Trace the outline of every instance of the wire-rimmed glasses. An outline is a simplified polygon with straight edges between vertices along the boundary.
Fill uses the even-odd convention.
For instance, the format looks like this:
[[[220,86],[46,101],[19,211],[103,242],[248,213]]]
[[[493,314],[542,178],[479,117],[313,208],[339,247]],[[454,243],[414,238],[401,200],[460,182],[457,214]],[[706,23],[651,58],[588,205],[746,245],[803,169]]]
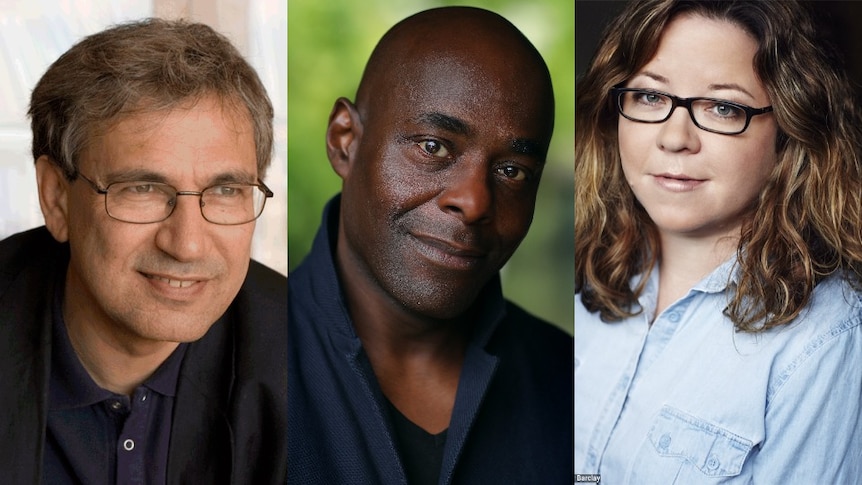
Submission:
[[[109,216],[117,220],[130,223],[142,224],[159,222],[169,218],[176,206],[177,196],[198,196],[201,213],[204,219],[212,223],[222,225],[236,225],[248,223],[258,218],[262,213],[267,198],[273,197],[273,192],[259,179],[257,184],[228,183],[211,186],[199,191],[181,191],[168,184],[150,181],[128,181],[114,182],[103,188],[87,177],[78,173],[96,192],[105,196],[105,208]]]
[[[753,116],[764,114],[772,111],[772,106],[761,108],[754,108],[738,103],[721,99],[700,97],[682,98],[656,90],[629,88],[612,88],[611,92],[615,100],[617,109],[621,115],[632,121],[646,123],[661,123],[668,120],[677,107],[685,107],[696,127],[709,132],[728,135],[737,135],[743,133],[748,127]]]

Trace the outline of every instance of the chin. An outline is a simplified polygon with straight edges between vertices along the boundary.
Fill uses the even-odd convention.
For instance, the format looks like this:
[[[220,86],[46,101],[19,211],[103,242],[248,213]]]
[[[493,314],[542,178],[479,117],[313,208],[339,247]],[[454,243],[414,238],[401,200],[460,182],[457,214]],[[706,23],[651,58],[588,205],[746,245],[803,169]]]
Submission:
[[[453,288],[446,285],[435,285],[427,283],[418,285],[402,286],[399,293],[393,296],[412,312],[426,318],[441,320],[450,320],[460,317],[470,309],[478,296],[479,290],[473,289]]]
[[[185,343],[197,341],[205,335],[216,321],[218,316],[165,315],[166,316],[138,324],[134,333],[147,340],[156,341]]]

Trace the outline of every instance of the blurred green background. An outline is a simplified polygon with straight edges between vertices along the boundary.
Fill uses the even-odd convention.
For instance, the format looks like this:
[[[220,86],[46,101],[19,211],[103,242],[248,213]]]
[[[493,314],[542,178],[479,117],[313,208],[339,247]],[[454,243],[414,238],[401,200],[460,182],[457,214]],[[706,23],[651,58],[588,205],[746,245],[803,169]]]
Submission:
[[[398,21],[418,11],[443,5],[472,5],[498,12],[517,26],[541,52],[550,68],[556,99],[555,130],[540,188],[534,220],[528,235],[502,272],[504,292],[507,297],[529,311],[573,333],[574,263],[573,259],[574,73],[574,2],[570,0],[546,0],[531,2],[520,0],[484,0],[471,3],[421,0],[332,0],[325,2],[314,0],[288,0],[288,265],[291,270],[298,265],[310,249],[325,203],[340,190],[340,180],[330,167],[325,150],[325,133],[328,117],[334,101],[341,95],[353,100],[366,61],[379,38]]]

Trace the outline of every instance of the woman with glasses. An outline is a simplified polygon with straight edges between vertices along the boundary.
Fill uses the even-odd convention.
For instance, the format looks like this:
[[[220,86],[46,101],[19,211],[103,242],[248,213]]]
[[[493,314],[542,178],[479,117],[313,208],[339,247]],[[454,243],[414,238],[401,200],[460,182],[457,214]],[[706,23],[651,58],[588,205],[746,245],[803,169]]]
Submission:
[[[861,483],[862,467],[862,300],[858,291],[862,274],[862,164],[860,160],[860,119],[848,78],[803,5],[794,2],[645,0],[631,2],[608,27],[587,73],[577,84],[576,159],[575,474],[601,476],[602,484]]]

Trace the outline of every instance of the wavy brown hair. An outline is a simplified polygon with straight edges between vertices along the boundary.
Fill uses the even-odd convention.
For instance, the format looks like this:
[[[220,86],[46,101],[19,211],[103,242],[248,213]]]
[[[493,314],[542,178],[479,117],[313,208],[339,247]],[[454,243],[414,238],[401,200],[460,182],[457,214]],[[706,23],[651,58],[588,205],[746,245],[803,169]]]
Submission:
[[[617,321],[641,312],[637,302],[646,280],[632,289],[633,277],[650,272],[662,252],[657,229],[631,191],[622,172],[617,137],[618,116],[608,90],[628,80],[653,57],[665,26],[675,17],[684,13],[733,22],[758,40],[754,69],[771,99],[779,131],[776,144],[777,163],[741,231],[737,252],[740,276],[725,312],[739,331],[756,332],[790,323],[807,304],[817,283],[827,276],[839,272],[858,288],[862,269],[862,181],[860,117],[853,90],[841,63],[828,41],[821,38],[814,19],[804,4],[788,1],[707,1],[647,0],[630,2],[606,30],[588,69],[576,88],[575,187],[575,285],[587,310],[599,313],[605,322]]]
[[[216,94],[226,106],[248,115],[253,127],[259,176],[262,180],[273,156],[273,109],[265,89],[257,74],[228,39],[204,24],[152,18],[116,26],[84,38],[54,62],[36,85],[31,97],[29,112],[33,137],[32,153],[34,160],[45,154],[62,168],[69,181],[77,177],[77,158],[91,138],[125,115],[176,108],[188,102],[194,102],[207,95]]]

